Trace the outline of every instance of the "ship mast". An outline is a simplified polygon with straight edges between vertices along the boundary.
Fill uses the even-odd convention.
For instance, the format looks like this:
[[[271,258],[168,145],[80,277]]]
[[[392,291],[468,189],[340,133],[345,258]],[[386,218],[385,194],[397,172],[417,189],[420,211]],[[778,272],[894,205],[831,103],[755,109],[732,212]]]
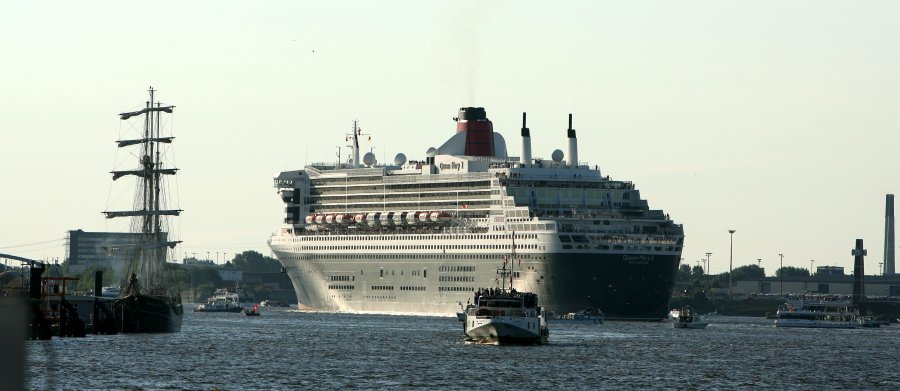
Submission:
[[[150,86],[149,99],[145,104],[145,109],[119,114],[121,120],[127,120],[133,117],[143,115],[143,133],[141,139],[122,140],[116,141],[119,148],[140,144],[139,168],[131,170],[117,170],[111,172],[114,181],[125,176],[132,175],[139,177],[140,188],[136,196],[139,200],[139,210],[121,211],[103,211],[107,218],[126,217],[135,218],[132,225],[135,231],[142,234],[141,243],[136,245],[138,254],[148,249],[151,254],[150,265],[141,265],[145,280],[151,284],[161,281],[152,281],[160,256],[159,249],[163,247],[173,247],[181,241],[167,241],[163,239],[164,232],[161,222],[161,216],[178,216],[182,209],[162,209],[160,195],[162,188],[162,175],[175,175],[177,168],[162,168],[160,145],[172,143],[174,137],[160,137],[161,113],[173,113],[174,106],[164,106],[155,100],[155,90]],[[165,262],[165,252],[163,248],[161,261]]]

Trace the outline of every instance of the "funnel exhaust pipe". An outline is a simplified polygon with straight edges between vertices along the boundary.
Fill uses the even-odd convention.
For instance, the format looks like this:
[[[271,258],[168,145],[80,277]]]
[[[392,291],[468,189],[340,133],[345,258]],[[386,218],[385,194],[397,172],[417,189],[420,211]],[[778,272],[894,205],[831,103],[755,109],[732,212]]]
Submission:
[[[570,112],[568,119],[568,127],[567,136],[568,136],[569,162],[568,163],[570,168],[576,168],[578,164],[577,142],[576,133],[572,126],[572,115]]]
[[[531,142],[530,137],[530,131],[526,124],[526,114],[524,111],[522,114],[522,126],[521,130],[522,142],[522,161],[524,167],[530,167],[532,162]]]

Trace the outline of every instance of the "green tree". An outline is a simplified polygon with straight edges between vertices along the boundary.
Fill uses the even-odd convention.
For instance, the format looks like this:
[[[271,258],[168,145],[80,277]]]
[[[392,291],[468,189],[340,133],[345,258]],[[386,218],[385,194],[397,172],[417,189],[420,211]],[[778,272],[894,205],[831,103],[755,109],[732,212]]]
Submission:
[[[700,280],[704,275],[704,271],[702,267],[698,265],[692,267],[691,272],[692,277],[697,280]]]
[[[762,268],[757,265],[744,265],[746,266],[741,266],[732,270],[732,281],[735,282],[741,280],[756,280],[761,279],[765,277],[765,272]]]
[[[233,260],[232,263],[236,269],[248,272],[279,272],[282,266],[276,259],[265,256],[258,252],[249,250],[236,255]]]
[[[776,271],[776,277],[786,277],[790,278],[795,277],[806,277],[810,276],[808,269],[790,266],[786,266],[781,268]]]
[[[690,281],[691,275],[691,269],[689,265],[685,264],[681,264],[679,267],[678,278],[679,281],[683,281],[685,282]]]
[[[104,266],[95,265],[90,267],[76,277],[80,278],[75,285],[74,290],[93,292],[94,288],[95,275],[96,271],[102,271],[102,279],[101,286],[108,286],[118,282],[118,276],[116,276],[113,270]]]

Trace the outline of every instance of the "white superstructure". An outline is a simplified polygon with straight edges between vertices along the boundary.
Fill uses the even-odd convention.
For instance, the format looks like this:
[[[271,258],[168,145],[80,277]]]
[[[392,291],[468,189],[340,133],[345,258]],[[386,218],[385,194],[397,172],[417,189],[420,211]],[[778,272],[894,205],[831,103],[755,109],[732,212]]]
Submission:
[[[294,283],[301,306],[329,310],[454,314],[478,287],[496,286],[496,264],[514,249],[518,259],[513,280],[515,289],[538,293],[552,310],[562,313],[590,307],[601,309],[611,317],[664,318],[682,247],[683,229],[660,210],[650,210],[632,183],[602,176],[599,169],[565,161],[558,150],[553,160],[534,159],[526,162],[508,155],[503,137],[494,132],[482,108],[462,108],[457,119],[457,133],[440,147],[429,149],[425,159],[408,161],[399,153],[393,164],[313,164],[303,169],[281,172],[274,181],[286,209],[283,224],[268,242]],[[359,131],[354,128],[352,142],[355,147]],[[575,135],[570,122],[569,139]],[[528,134],[523,122],[523,136]]]

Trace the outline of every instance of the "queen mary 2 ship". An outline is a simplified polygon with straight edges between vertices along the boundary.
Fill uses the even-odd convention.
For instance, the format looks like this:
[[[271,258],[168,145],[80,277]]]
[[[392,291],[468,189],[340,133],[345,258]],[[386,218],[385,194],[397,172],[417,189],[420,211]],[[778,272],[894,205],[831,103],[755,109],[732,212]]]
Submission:
[[[353,151],[348,163],[306,165],[304,169],[281,172],[273,182],[286,208],[282,227],[267,241],[292,281],[301,308],[337,311],[430,314],[454,314],[472,300],[475,290],[501,286],[498,270],[509,262],[514,290],[538,293],[541,305],[558,314],[591,308],[602,310],[608,318],[656,320],[665,318],[683,246],[684,230],[661,210],[651,209],[632,183],[601,175],[601,171],[579,161],[576,134],[569,114],[568,157],[560,150],[553,151],[551,161],[532,157],[530,134],[523,112],[521,135],[521,158],[508,156],[505,139],[494,131],[483,107],[461,107],[456,122],[456,133],[438,148],[429,148],[424,159],[407,161],[405,154],[397,154],[392,164],[378,164],[370,151],[360,160],[359,140],[362,135],[355,124],[347,138]]]

